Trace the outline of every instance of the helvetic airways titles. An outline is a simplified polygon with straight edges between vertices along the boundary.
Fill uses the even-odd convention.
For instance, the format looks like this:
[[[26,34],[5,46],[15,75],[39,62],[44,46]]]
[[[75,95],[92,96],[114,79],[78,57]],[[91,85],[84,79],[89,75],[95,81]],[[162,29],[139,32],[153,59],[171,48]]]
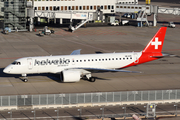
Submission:
[[[39,65],[49,65],[54,64],[55,65],[68,64],[70,63],[70,60],[69,59],[61,58],[60,59],[52,60],[47,59],[45,60],[40,60],[42,61],[35,59],[34,66]]]

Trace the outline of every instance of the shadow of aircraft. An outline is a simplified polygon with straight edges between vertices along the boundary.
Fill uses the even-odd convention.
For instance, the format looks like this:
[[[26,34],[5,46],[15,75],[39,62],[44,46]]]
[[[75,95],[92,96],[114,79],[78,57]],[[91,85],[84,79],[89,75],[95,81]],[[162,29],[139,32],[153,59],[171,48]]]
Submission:
[[[63,78],[62,75],[62,71],[61,74],[56,74],[48,73],[34,74],[27,74],[27,77],[33,77],[31,76],[35,77],[38,76],[42,76],[50,78],[52,80],[53,80],[58,83],[64,83],[62,79]],[[12,77],[20,79],[22,82],[23,80],[23,76],[22,78],[21,74],[7,74],[3,72],[3,69],[5,68],[0,68],[0,79],[1,77],[12,78]],[[102,78],[96,77],[94,77],[98,80],[111,80],[109,79]],[[83,77],[82,80],[89,81],[90,82],[86,77]]]

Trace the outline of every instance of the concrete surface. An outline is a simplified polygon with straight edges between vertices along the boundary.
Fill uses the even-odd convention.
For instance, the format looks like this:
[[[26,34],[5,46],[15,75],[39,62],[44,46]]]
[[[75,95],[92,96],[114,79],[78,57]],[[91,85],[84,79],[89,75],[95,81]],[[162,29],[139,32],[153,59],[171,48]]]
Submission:
[[[63,83],[59,82],[59,75],[47,74],[28,75],[29,80],[28,83],[21,82],[20,75],[8,75],[3,73],[3,68],[10,64],[16,59],[22,57],[34,56],[57,55],[61,55],[70,54],[74,50],[78,49],[82,49],[81,54],[88,54],[98,52],[120,52],[139,51],[143,50],[146,45],[162,25],[157,26],[159,27],[148,27],[139,28],[132,26],[104,27],[95,27],[81,28],[74,33],[67,32],[65,28],[55,28],[55,34],[50,36],[39,37],[37,32],[33,32],[31,33],[27,32],[11,33],[8,35],[0,34],[0,91],[0,95],[28,94],[38,94],[61,93],[72,93],[93,92],[116,91],[150,90],[171,89],[179,89],[180,79],[180,66],[179,57],[165,58],[154,61],[137,66],[127,68],[127,70],[140,71],[144,73],[99,73],[92,75],[100,78],[94,83],[83,80],[77,83]],[[163,52],[174,54],[180,57],[179,37],[180,39],[180,28],[178,25],[176,29],[168,28],[167,31],[163,48]]]

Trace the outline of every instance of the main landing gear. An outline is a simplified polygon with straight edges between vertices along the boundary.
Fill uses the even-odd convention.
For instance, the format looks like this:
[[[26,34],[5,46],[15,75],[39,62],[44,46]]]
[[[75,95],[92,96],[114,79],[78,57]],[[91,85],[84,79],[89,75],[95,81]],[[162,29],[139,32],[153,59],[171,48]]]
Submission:
[[[96,80],[96,78],[94,77],[90,77],[89,81],[91,82],[95,82]]]
[[[91,76],[91,74],[87,74],[83,77],[87,77],[85,78],[87,79],[91,82],[95,82],[96,80],[96,78]]]
[[[22,74],[23,78],[24,83],[25,82],[28,82],[28,79],[27,74]]]

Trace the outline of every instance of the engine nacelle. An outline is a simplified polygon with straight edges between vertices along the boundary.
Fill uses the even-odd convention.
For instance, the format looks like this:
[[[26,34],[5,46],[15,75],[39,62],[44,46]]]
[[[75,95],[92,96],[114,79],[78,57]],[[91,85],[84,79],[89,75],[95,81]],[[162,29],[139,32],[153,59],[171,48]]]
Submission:
[[[64,70],[66,71],[62,71],[62,75],[63,77],[62,81],[65,82],[79,82],[81,77],[80,78],[81,74],[80,71],[68,70]]]

